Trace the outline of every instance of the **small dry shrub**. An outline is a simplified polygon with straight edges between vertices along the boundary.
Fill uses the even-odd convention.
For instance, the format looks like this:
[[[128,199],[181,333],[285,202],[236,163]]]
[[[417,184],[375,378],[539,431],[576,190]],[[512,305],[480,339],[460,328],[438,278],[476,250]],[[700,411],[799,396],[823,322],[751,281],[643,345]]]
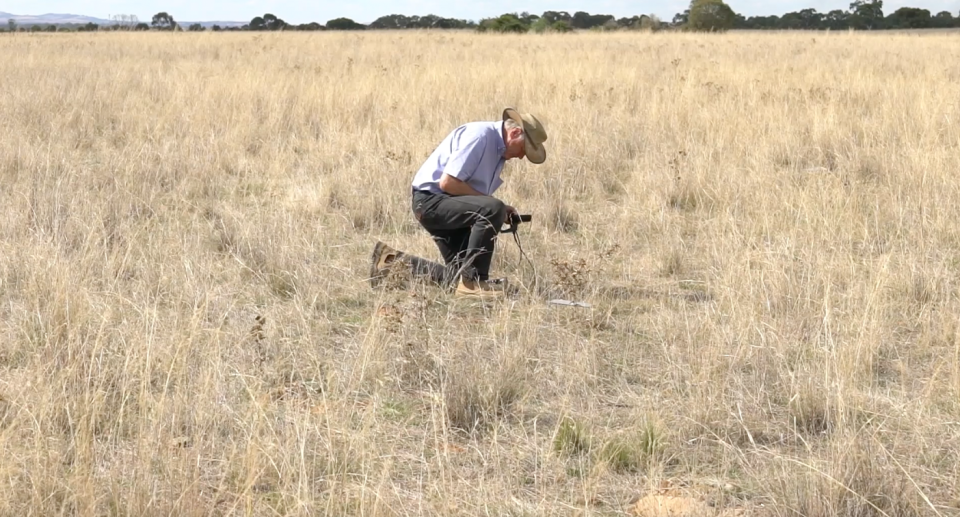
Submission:
[[[271,292],[277,296],[284,299],[290,299],[298,292],[298,279],[295,272],[284,270],[279,270],[275,272],[270,272],[266,274],[266,279]]]
[[[683,211],[693,211],[697,209],[700,203],[699,193],[688,185],[684,184],[679,186],[669,195],[668,200],[669,206],[675,209]]]
[[[674,183],[672,191],[667,195],[667,202],[669,206],[677,210],[684,211],[693,211],[697,209],[700,203],[699,195],[697,189],[691,184],[691,180],[685,176],[686,162],[687,152],[682,149],[677,151],[676,155],[669,160],[669,168],[673,176]]]
[[[581,258],[573,261],[569,260],[554,258],[550,262],[554,269],[557,285],[565,292],[571,293],[581,291],[587,284],[591,275],[594,271],[585,259]]]
[[[564,417],[561,421],[553,441],[554,450],[561,455],[580,455],[588,453],[591,449],[592,445],[592,437],[587,427],[581,422],[570,417]]]
[[[599,277],[604,275],[607,267],[619,251],[620,247],[617,243],[599,251],[595,258],[587,259],[583,258],[569,259],[553,258],[550,262],[554,269],[555,285],[561,294],[570,296],[581,295]]]
[[[451,428],[472,433],[489,427],[506,414],[510,407],[524,395],[526,388],[523,362],[517,361],[498,366],[494,363],[492,372],[483,367],[484,361],[472,358],[464,367],[446,373],[443,377],[444,406],[448,424]]]
[[[577,214],[562,205],[554,205],[549,214],[549,219],[551,227],[558,232],[567,233],[575,231],[579,225]]]
[[[838,403],[825,388],[812,378],[812,374],[804,374],[807,376],[800,383],[788,404],[790,424],[796,431],[812,437],[831,434],[847,424],[852,419],[857,419],[858,413],[849,407],[850,401],[847,408],[841,407]]]
[[[412,390],[436,386],[440,370],[436,360],[431,354],[426,344],[422,341],[412,341],[404,345],[401,351],[399,370],[399,377],[402,388]]]
[[[929,272],[920,271],[913,269],[908,278],[904,279],[902,290],[905,298],[921,307],[934,303],[940,298],[939,292],[941,290],[936,279],[933,279]]]
[[[349,210],[350,220],[354,229],[359,231],[372,230],[377,230],[386,226],[390,220],[390,215],[384,207],[382,203],[376,203],[369,206],[355,207]]]
[[[641,424],[639,429],[615,436],[606,442],[597,455],[597,461],[605,464],[614,471],[619,473],[636,472],[645,468],[662,458],[664,452],[665,438],[663,431],[654,422],[647,420]]]
[[[855,170],[856,177],[863,183],[868,184],[874,184],[878,183],[888,175],[886,168],[882,160],[873,155],[868,155],[861,156],[859,161],[856,165]]]
[[[670,247],[664,254],[661,260],[660,268],[659,272],[662,277],[668,277],[680,274],[685,270],[685,254],[684,250],[678,247]]]
[[[824,394],[811,389],[804,389],[789,404],[791,422],[796,430],[805,434],[813,436],[826,434],[836,426],[836,416]]]
[[[891,459],[887,451],[870,436],[858,436],[850,440],[839,441],[831,447],[826,465],[816,465],[799,462],[790,462],[784,475],[767,478],[776,483],[772,488],[771,499],[784,510],[783,514],[817,517],[909,517],[929,514],[930,508],[925,506],[922,499],[905,472]]]

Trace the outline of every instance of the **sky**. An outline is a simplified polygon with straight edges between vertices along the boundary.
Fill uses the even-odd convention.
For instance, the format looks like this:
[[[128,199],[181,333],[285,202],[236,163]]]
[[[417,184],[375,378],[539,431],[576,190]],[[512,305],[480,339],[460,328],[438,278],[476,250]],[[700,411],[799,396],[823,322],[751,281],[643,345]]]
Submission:
[[[315,22],[323,24],[332,18],[347,17],[361,23],[369,23],[381,16],[391,14],[420,15],[435,14],[440,16],[476,20],[509,12],[528,12],[539,14],[547,10],[575,12],[584,11],[594,14],[609,14],[618,17],[652,13],[667,21],[687,8],[690,0],[511,0],[447,0],[356,0],[352,1],[312,0],[77,0],[2,0],[0,11],[21,15],[39,15],[49,13],[74,14],[107,19],[114,15],[133,14],[143,21],[149,21],[155,13],[166,11],[178,21],[248,21],[269,12],[292,24]],[[781,14],[811,7],[823,12],[838,9],[848,10],[851,0],[726,0],[733,10],[745,16]],[[957,16],[960,12],[960,0],[884,0],[884,12],[889,13],[902,6],[925,8],[935,13],[946,10]]]

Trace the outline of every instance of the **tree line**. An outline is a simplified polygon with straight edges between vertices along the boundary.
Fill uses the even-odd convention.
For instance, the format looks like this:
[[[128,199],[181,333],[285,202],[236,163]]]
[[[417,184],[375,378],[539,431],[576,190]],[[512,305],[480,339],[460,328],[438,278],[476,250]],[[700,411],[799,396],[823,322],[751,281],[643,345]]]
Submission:
[[[856,0],[849,5],[849,10],[832,10],[826,13],[821,13],[809,8],[779,16],[757,16],[746,18],[737,15],[733,28],[744,29],[777,30],[882,30],[944,28],[960,28],[960,14],[954,16],[950,11],[942,11],[932,14],[929,10],[911,7],[902,7],[884,15],[882,0]]]
[[[298,31],[351,30],[449,29],[469,29],[481,32],[506,32],[521,33],[568,32],[576,30],[606,31],[623,30],[669,30],[720,31],[732,29],[751,30],[873,30],[898,29],[960,28],[960,17],[946,10],[933,14],[927,9],[903,7],[884,15],[883,0],[854,0],[847,10],[832,10],[824,14],[810,8],[778,15],[745,17],[737,13],[722,0],[691,0],[688,9],[665,22],[654,15],[639,15],[618,18],[611,15],[561,11],[547,11],[539,15],[528,13],[509,13],[476,21],[431,15],[413,16],[394,14],[383,16],[366,25],[347,18],[336,18],[323,23],[290,24],[270,12],[256,17],[241,26],[222,27],[214,24],[209,31]],[[184,29],[168,12],[160,12],[153,16],[150,23],[140,22],[132,15],[119,15],[111,25],[100,26],[94,23],[68,27],[53,25],[19,27],[14,20],[8,20],[7,31],[59,31],[68,30],[87,31],[112,30],[151,31],[203,31],[209,29],[195,22]]]

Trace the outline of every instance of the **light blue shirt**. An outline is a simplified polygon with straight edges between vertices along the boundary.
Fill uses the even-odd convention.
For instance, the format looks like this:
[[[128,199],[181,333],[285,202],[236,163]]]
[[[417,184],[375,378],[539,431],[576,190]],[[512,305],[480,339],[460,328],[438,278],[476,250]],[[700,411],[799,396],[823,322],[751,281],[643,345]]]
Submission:
[[[439,181],[444,173],[465,182],[474,189],[488,196],[493,194],[503,183],[500,176],[505,160],[503,156],[506,149],[501,132],[503,125],[503,121],[491,122],[484,121],[467,123],[457,128],[448,135],[424,163],[414,177],[412,184],[414,189],[440,193]]]

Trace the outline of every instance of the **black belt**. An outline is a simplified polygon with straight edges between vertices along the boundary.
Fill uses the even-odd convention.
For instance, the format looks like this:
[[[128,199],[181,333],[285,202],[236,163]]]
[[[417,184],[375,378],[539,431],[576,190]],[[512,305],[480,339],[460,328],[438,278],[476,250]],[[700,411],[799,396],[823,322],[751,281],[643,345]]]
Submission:
[[[411,188],[411,194],[415,196],[416,195],[418,194],[434,196],[441,195],[427,190],[420,190],[415,188]]]

